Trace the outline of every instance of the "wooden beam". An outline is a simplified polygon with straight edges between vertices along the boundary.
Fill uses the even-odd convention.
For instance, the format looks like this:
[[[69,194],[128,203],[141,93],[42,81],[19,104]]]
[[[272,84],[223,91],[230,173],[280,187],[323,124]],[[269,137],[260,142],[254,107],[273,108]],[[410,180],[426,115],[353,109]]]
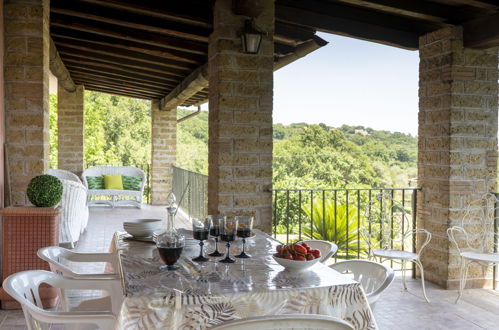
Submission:
[[[324,46],[328,44],[328,42],[319,37],[315,36],[312,40],[305,42],[297,46],[294,52],[289,55],[282,57],[278,59],[274,63],[274,71],[275,71],[299,59]]]
[[[131,77],[136,77],[138,74],[141,77],[147,77],[147,81],[151,83],[151,85],[156,86],[171,86],[176,84],[172,81],[179,81],[177,80],[161,80],[159,75],[157,73],[140,70],[131,68],[118,64],[110,64],[96,60],[83,59],[76,56],[65,54],[64,57],[64,62],[68,65],[74,65],[84,67],[86,68],[89,67],[99,72],[109,72],[107,69],[113,70],[112,72],[117,72],[115,70],[124,71]],[[140,80],[145,81],[145,78]]]
[[[169,87],[173,88],[178,84],[178,80],[176,83],[171,81],[166,82],[163,80],[150,78],[148,77],[145,78],[142,76],[131,73],[125,72],[127,71],[113,70],[103,71],[98,67],[86,65],[75,63],[69,63],[68,61],[67,66],[70,71],[77,71],[91,73],[99,74],[103,76],[113,77],[118,78],[123,78],[138,82],[157,82],[159,86]]]
[[[116,0],[108,0],[104,1],[100,0],[80,0],[82,2],[102,5],[111,8],[155,17],[197,26],[211,28],[212,26],[212,1],[191,1],[187,0],[177,1],[152,0],[131,2]]]
[[[197,93],[208,86],[208,74],[207,63],[194,71],[188,76],[177,86],[167,95],[161,99],[160,104],[160,110],[171,110],[175,108],[183,103]]]
[[[66,54],[78,56],[89,59],[94,59],[111,63],[120,63],[136,69],[143,69],[163,75],[166,77],[170,77],[174,78],[179,77],[183,77],[193,70],[186,68],[182,70],[165,66],[160,63],[155,63],[143,61],[142,59],[134,59],[127,54],[113,54],[112,51],[93,49],[82,46],[71,45],[60,43],[58,44],[59,52],[63,57]]]
[[[96,85],[88,84],[89,85],[85,85],[85,89],[88,90],[104,93],[133,98],[143,99],[147,100],[156,99],[153,97],[147,96],[140,94],[131,93],[115,90],[110,89],[101,87]],[[79,84],[83,84],[82,82],[78,82]]]
[[[469,5],[475,7],[494,10],[499,9],[499,5],[496,0],[433,0],[442,3],[454,5]]]
[[[480,49],[485,49],[499,46],[499,13],[491,16],[487,16],[467,22],[463,24],[463,43],[464,47]]]
[[[161,97],[165,93],[159,92],[153,92],[146,90],[141,90],[141,89],[122,86],[118,84],[113,84],[108,82],[104,82],[95,80],[90,80],[86,78],[82,77],[76,78],[77,79],[82,82],[83,86],[87,86],[91,84],[95,86],[105,87],[111,90],[115,90],[123,92],[132,93],[141,95],[153,98]]]
[[[167,70],[170,73],[182,76],[196,68],[193,64],[158,57],[145,54],[139,52],[127,51],[111,46],[103,46],[89,42],[80,42],[69,39],[65,39],[57,37],[53,37],[58,48],[70,48],[82,51],[105,55],[105,56],[98,55],[99,57],[108,58],[113,58],[120,57],[120,62],[133,63],[135,64],[140,63],[147,67],[145,64],[149,65],[149,67],[158,68],[163,71]]]
[[[275,22],[274,41],[284,44],[295,46],[304,41],[311,40],[316,32],[312,29],[306,28],[281,22]]]
[[[51,1],[51,13],[59,14],[101,22],[108,23],[119,26],[129,27],[134,29],[163,34],[189,40],[192,40],[207,43],[211,28],[195,26],[179,22],[174,22],[146,15],[127,12],[98,5],[64,0]]]
[[[51,72],[56,76],[58,80],[58,84],[66,91],[71,93],[76,91],[76,86],[73,81],[69,72],[62,61],[58,52],[52,39],[50,39],[49,63]]]
[[[61,27],[52,26],[51,29],[51,36],[63,38],[66,40],[73,40],[79,42],[88,42],[95,45],[106,46],[111,46],[115,48],[134,52],[138,53],[142,53],[161,58],[198,65],[206,61],[206,55],[198,55],[190,53],[142,43],[112,37],[108,37],[85,32],[68,29]]]
[[[95,73],[91,73],[77,70],[79,68],[72,68],[73,76],[81,78],[103,82],[115,83],[121,86],[126,86],[136,88],[138,89],[136,90],[155,92],[163,94],[171,89],[171,87],[157,86],[129,80],[117,78]]]
[[[486,14],[486,12],[482,9],[470,6],[456,6],[435,2],[416,0],[406,0],[402,1],[398,0],[338,0],[339,2],[383,12],[440,23],[447,23],[458,24],[471,19],[477,15]]]
[[[118,27],[112,24],[99,22],[77,18],[69,16],[56,14],[51,16],[51,26],[59,26],[79,31],[83,31],[93,33],[100,35],[135,41],[167,48],[175,49],[196,54],[206,55],[208,44],[199,42],[187,40],[180,38],[168,36],[157,33],[148,32],[131,28],[123,27],[122,26]]]
[[[371,11],[361,10],[356,8],[313,0],[309,0],[305,2],[290,0],[281,0],[276,5],[276,20],[310,27],[320,31],[352,37],[407,49],[418,49],[419,43],[419,35],[439,28],[443,26],[434,23],[401,18],[394,15],[380,14]]]

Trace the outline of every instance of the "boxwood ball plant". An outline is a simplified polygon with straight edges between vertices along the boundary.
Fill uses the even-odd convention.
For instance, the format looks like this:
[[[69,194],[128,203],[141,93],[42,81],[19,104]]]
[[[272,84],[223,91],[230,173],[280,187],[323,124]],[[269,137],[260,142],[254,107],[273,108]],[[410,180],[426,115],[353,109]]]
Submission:
[[[34,177],[30,182],[27,189],[27,195],[30,202],[34,205],[38,207],[51,207],[57,205],[60,201],[62,196],[63,188],[62,183],[59,179],[54,176],[45,174]]]

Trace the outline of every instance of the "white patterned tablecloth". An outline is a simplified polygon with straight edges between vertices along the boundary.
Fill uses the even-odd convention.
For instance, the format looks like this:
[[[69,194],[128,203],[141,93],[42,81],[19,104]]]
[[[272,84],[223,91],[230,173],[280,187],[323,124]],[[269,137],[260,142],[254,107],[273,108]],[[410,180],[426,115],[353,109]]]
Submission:
[[[201,264],[190,260],[199,254],[199,247],[189,242],[177,264],[181,268],[175,271],[159,270],[162,264],[154,244],[128,240],[126,232],[115,233],[111,249],[119,252],[121,270],[125,296],[118,321],[120,329],[205,329],[225,321],[246,317],[276,314],[320,314],[338,317],[351,323],[355,329],[377,329],[373,315],[360,284],[319,263],[307,270],[299,273],[287,271],[273,260],[272,255],[278,242],[260,231],[256,231],[257,235],[247,241],[247,250],[253,257],[249,259],[239,259],[233,264],[218,263],[219,256]],[[231,248],[231,253],[235,254],[240,251],[241,243],[236,241]],[[212,252],[214,242],[208,241],[205,245],[206,251]],[[224,252],[225,248],[219,243],[219,251]],[[190,234],[186,232],[186,239],[191,238]]]

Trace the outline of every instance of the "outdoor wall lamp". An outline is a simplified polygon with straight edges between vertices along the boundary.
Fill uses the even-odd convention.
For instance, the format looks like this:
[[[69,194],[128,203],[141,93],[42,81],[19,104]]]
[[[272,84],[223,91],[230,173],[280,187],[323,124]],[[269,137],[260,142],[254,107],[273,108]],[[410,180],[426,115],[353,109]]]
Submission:
[[[258,54],[260,47],[263,35],[263,33],[255,28],[252,19],[247,19],[249,20],[245,20],[245,25],[242,31],[241,35],[241,39],[243,48],[243,52],[249,54]]]

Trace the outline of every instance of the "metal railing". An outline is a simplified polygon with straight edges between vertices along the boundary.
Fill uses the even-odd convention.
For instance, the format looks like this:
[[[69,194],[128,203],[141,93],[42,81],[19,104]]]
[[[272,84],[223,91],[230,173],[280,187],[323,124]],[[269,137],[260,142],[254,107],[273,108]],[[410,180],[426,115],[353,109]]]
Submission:
[[[146,182],[144,186],[143,197],[143,202],[149,204],[151,203],[151,164],[143,163],[145,164],[132,164],[134,165],[128,164],[103,164],[96,162],[90,162],[85,164],[85,169],[94,166],[134,166],[141,169],[145,173],[146,177]],[[104,199],[107,197],[100,197],[98,198]]]
[[[393,221],[393,206],[394,201],[404,209],[407,215],[409,229],[416,229],[417,191],[421,188],[408,188],[334,189],[272,189],[273,197],[273,236],[282,242],[288,243],[305,239],[320,239],[334,242],[339,246],[338,252],[335,256],[335,261],[339,259],[366,258],[369,252],[369,247],[363,243],[364,238],[362,230],[371,234],[371,226],[366,218],[371,214],[390,207],[387,203],[391,203],[391,216]],[[416,252],[416,236],[412,236],[396,248]],[[386,195],[386,193],[390,198],[372,203],[376,197]],[[395,231],[393,225],[389,234],[393,237]],[[374,206],[377,210],[371,210]]]
[[[208,213],[207,201],[208,199],[208,176],[195,172],[176,167],[173,167],[173,191],[177,198],[178,203],[185,190],[185,195],[180,206],[190,217],[201,218],[207,217]]]

